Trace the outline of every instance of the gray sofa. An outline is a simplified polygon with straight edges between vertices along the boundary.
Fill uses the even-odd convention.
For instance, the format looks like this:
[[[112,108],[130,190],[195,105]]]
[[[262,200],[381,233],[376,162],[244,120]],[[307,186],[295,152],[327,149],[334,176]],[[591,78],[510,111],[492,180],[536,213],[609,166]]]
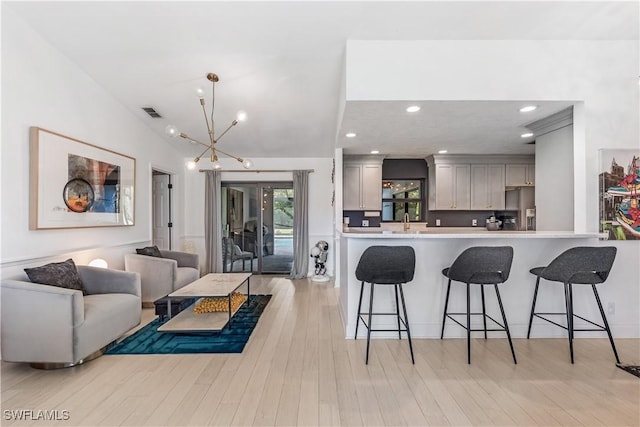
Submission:
[[[28,362],[40,367],[59,367],[73,365],[97,356],[97,352],[139,324],[141,320],[141,293],[140,278],[138,274],[79,265],[77,269],[86,290],[86,296],[81,291],[33,283],[27,280],[4,279],[0,284],[1,298],[1,344],[2,360],[10,362]]]
[[[125,270],[139,273],[141,278],[142,302],[144,306],[150,306],[153,302],[186,285],[200,278],[199,261],[199,256],[196,254],[176,251],[160,250],[162,258],[145,255],[133,254],[125,254]]]

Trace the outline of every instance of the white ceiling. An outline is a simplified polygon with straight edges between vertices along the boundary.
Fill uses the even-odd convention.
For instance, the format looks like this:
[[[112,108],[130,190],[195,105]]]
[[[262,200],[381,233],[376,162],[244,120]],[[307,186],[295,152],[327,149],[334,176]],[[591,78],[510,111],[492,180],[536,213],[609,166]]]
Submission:
[[[218,145],[220,149],[247,157],[331,157],[335,147],[345,147],[346,153],[367,153],[374,148],[397,157],[421,157],[442,148],[465,153],[532,153],[532,148],[519,137],[523,125],[565,108],[568,103],[536,102],[541,108],[525,118],[516,109],[522,102],[421,102],[422,110],[410,118],[404,111],[407,102],[348,102],[343,118],[338,117],[340,109],[340,86],[344,73],[346,40],[351,39],[371,40],[504,39],[638,39],[638,2],[486,2],[482,1],[454,2],[212,2],[46,2],[4,2],[59,50],[162,137],[167,123],[194,137],[206,142],[206,129],[194,88],[203,87],[210,105],[210,86],[204,75],[213,71],[221,77],[216,87],[216,135],[220,134],[241,108],[249,114],[248,121],[231,130]],[[177,138],[170,141],[186,155],[197,155],[202,150]],[[151,120],[140,107],[154,107],[164,118]],[[363,137],[347,141],[342,135],[353,127]]]

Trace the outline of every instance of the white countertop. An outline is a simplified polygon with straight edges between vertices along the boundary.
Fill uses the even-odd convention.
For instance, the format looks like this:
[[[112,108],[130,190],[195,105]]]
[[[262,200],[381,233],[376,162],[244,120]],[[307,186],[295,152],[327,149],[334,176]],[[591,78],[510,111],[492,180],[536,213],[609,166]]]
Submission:
[[[512,238],[551,238],[555,239],[560,238],[600,238],[600,233],[578,233],[570,231],[511,231],[507,230],[493,231],[489,231],[482,227],[445,227],[413,228],[407,231],[389,230],[384,230],[380,228],[352,227],[347,230],[340,231],[342,236],[348,238],[418,239],[447,238],[487,238],[491,239]]]

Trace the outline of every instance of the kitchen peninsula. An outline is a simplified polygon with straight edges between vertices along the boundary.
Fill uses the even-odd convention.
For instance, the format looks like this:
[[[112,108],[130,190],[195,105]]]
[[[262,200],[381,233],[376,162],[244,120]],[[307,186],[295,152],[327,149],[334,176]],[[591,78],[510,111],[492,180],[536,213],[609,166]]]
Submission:
[[[360,286],[355,276],[355,270],[361,255],[367,247],[377,245],[400,246],[412,246],[416,254],[416,266],[414,280],[408,283],[404,288],[412,335],[416,338],[439,338],[441,325],[446,280],[442,273],[464,249],[474,246],[513,246],[514,257],[509,279],[499,287],[513,338],[525,338],[535,281],[534,276],[529,273],[530,268],[546,265],[556,256],[570,247],[597,244],[598,233],[578,233],[563,231],[531,231],[527,232],[509,231],[490,231],[477,227],[428,227],[412,223],[409,230],[352,228],[340,231],[340,306],[347,338],[353,338]],[[376,292],[373,312],[395,311],[395,299],[392,294],[392,287],[380,287]],[[452,285],[450,304],[451,311],[463,311],[465,301],[464,285]],[[541,324],[535,333],[548,337],[563,337],[561,329]],[[375,328],[392,330],[394,318],[390,316],[379,316],[374,319]],[[550,311],[562,311],[561,299],[540,302],[549,306]],[[494,314],[498,312],[493,298],[487,298],[487,314]],[[464,330],[453,326],[447,329],[447,336],[463,336]],[[472,305],[472,311],[477,312],[480,308]],[[585,317],[597,316],[595,311]],[[480,293],[476,286],[471,291]],[[384,337],[383,333],[378,333],[377,337]]]

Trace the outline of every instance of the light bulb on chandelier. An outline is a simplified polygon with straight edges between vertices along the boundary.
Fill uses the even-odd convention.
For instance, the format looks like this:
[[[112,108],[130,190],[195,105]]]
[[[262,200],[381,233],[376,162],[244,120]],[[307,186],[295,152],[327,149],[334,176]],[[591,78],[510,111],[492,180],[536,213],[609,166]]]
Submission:
[[[231,123],[216,139],[215,134],[215,125],[213,117],[213,110],[215,98],[215,84],[219,79],[217,75],[213,73],[208,73],[206,77],[212,84],[212,108],[210,118],[207,114],[205,105],[204,92],[203,88],[197,88],[195,93],[198,98],[204,114],[209,138],[209,143],[204,143],[195,139],[184,133],[179,131],[177,127],[173,125],[169,125],[165,128],[165,132],[172,137],[180,137],[194,144],[199,144],[207,148],[202,153],[193,160],[194,164],[198,162],[202,156],[211,151],[211,161],[213,169],[220,169],[222,166],[218,158],[218,152],[236,160],[246,169],[252,168],[252,164],[251,160],[242,158],[228,153],[217,148],[216,145],[223,136],[234,126],[241,122],[246,121],[247,117],[247,113],[243,111],[239,111],[236,118]]]

